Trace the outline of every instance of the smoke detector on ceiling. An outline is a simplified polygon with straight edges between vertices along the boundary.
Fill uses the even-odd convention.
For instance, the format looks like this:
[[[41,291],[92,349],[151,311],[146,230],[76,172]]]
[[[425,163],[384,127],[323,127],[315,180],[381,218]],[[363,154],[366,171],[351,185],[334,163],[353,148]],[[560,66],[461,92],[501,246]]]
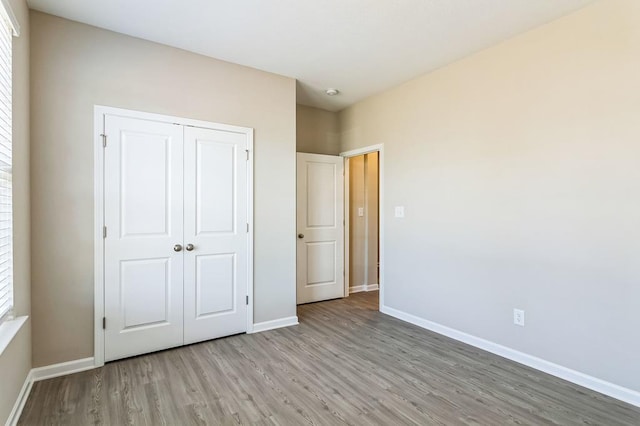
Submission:
[[[329,96],[334,96],[339,94],[340,93],[339,90],[338,90],[334,88],[330,88],[325,91],[325,93]]]

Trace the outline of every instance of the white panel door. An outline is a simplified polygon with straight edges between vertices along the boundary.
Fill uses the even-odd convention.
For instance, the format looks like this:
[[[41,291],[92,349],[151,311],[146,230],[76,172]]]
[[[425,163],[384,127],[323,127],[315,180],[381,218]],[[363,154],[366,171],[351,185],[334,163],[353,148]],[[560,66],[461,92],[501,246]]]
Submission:
[[[247,137],[245,133],[189,127],[185,130],[185,186],[184,203],[185,281],[184,296],[185,344],[243,332],[247,330],[248,239],[247,191]]]
[[[344,297],[344,247],[343,196],[344,190],[343,157],[315,154],[297,153],[297,230],[298,234],[297,253],[297,304],[299,304]]]
[[[105,336],[105,360],[107,361],[176,346],[183,344],[183,252],[174,250],[174,246],[183,244],[183,127],[173,124],[105,115],[105,132],[109,136],[108,145],[104,150],[104,168],[105,172],[104,193],[105,222],[107,233],[104,243],[104,292],[106,325]]]

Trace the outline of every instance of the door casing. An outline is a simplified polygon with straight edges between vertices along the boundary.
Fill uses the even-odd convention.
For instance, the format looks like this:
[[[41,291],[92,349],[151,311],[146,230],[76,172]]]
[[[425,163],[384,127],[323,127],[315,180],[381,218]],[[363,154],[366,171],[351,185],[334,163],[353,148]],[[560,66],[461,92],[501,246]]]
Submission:
[[[247,138],[248,159],[247,174],[247,219],[249,226],[247,237],[248,260],[247,265],[247,293],[249,297],[247,309],[247,333],[253,333],[253,308],[254,304],[253,259],[254,224],[253,205],[253,167],[254,159],[253,140],[254,132],[252,128],[243,127],[185,118],[137,111],[98,105],[94,105],[94,112],[94,367],[103,367],[105,358],[104,347],[104,340],[105,334],[103,329],[104,307],[104,241],[103,237],[104,217],[104,149],[103,141],[104,117],[109,115],[172,123],[187,126],[236,132],[245,134]]]

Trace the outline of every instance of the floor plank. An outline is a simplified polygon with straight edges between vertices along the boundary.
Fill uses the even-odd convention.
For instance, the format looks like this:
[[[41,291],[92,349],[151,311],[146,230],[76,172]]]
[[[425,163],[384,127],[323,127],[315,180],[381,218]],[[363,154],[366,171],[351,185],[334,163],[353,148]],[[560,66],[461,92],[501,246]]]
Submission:
[[[379,313],[377,292],[353,294],[350,298],[298,306],[300,325],[251,335],[240,335],[109,363],[102,368],[35,383],[19,422],[23,425],[341,425],[377,424],[382,425],[500,425],[504,424],[621,425],[640,425],[640,409],[510,361]]]

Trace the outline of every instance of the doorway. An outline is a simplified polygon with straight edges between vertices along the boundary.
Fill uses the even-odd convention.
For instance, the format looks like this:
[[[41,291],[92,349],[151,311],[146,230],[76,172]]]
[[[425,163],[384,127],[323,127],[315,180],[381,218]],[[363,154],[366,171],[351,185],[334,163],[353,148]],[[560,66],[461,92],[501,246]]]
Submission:
[[[384,161],[383,144],[342,153],[338,156],[318,154],[298,153],[297,182],[297,304],[316,302],[337,298],[347,297],[352,293],[379,290],[378,307],[384,306],[384,225]],[[369,217],[367,229],[372,227],[373,231],[366,234],[367,246],[373,260],[366,260],[367,269],[359,269],[352,281],[351,272],[350,254],[352,247],[350,235],[351,216],[362,218]],[[368,173],[372,176],[368,179],[370,188],[377,188],[377,197],[368,196],[369,208],[363,205],[352,205],[356,214],[351,214],[350,167],[350,158],[362,156],[362,173],[366,163]],[[363,210],[359,217],[360,206]],[[365,266],[363,261],[358,266]]]
[[[350,294],[379,291],[378,305],[380,310],[384,303],[384,242],[384,190],[383,145],[376,145],[339,154],[345,159],[345,282],[344,294],[347,298]]]
[[[349,252],[349,267],[348,290],[349,294],[364,292],[375,291],[379,289],[379,200],[378,151],[347,158],[350,179],[344,183],[349,186],[348,193],[349,244],[347,248]]]

